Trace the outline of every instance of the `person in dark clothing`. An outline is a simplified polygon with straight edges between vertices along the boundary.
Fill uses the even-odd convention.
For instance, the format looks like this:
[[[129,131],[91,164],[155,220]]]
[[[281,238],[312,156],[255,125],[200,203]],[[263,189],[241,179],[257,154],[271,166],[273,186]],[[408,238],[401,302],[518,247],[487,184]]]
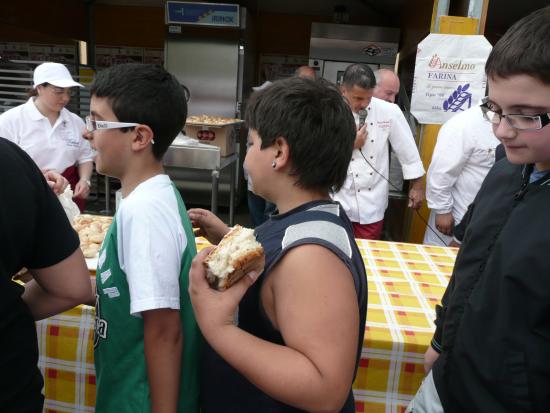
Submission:
[[[366,320],[367,286],[364,264],[353,235],[352,225],[339,203],[330,200],[329,191],[342,185],[345,180],[356,132],[352,112],[334,87],[323,80],[292,78],[275,82],[267,89],[256,94],[248,105],[246,118],[250,131],[245,167],[252,178],[254,192],[276,204],[278,212],[256,230],[256,237],[265,250],[265,268],[261,274],[253,273],[222,293],[210,289],[205,278],[203,263],[206,251],[196,256],[190,274],[190,294],[197,321],[209,346],[205,349],[201,387],[203,412],[299,412],[308,411],[355,412],[352,385],[360,357]],[[229,228],[207,210],[189,210],[191,219],[212,243],[217,243]],[[237,309],[236,326],[232,319]]]
[[[482,105],[485,117],[493,124],[494,133],[504,146],[507,158],[497,162],[486,178],[474,201],[471,216],[449,285],[436,312],[436,331],[426,355],[426,366],[431,370],[406,412],[503,412],[547,412],[550,404],[550,264],[547,257],[550,246],[550,215],[547,210],[550,202],[550,99],[550,6],[534,12],[513,25],[493,48],[486,65],[490,93]]]
[[[89,275],[76,232],[72,229],[63,209],[49,185],[58,190],[64,183],[58,175],[46,176],[48,182],[31,158],[16,145],[0,137],[0,355],[0,412],[34,413],[42,411],[44,398],[42,394],[43,380],[38,367],[38,350],[35,321],[58,313],[91,299],[92,293]],[[34,279],[23,286],[13,281],[11,277],[24,267],[28,268]]]

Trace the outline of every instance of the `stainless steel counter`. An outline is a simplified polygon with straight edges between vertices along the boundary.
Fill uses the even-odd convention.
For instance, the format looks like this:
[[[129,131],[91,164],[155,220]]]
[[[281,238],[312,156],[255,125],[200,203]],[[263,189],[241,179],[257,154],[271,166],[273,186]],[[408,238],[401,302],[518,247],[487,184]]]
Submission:
[[[230,191],[229,214],[229,225],[234,225],[235,193],[236,177],[238,173],[239,162],[238,161],[239,157],[238,152],[223,158],[220,154],[220,149],[214,146],[198,143],[193,145],[175,144],[169,147],[164,159],[164,164],[166,167],[179,169],[198,169],[211,171],[211,211],[216,214],[218,210],[218,195],[220,171],[226,167],[230,167]]]

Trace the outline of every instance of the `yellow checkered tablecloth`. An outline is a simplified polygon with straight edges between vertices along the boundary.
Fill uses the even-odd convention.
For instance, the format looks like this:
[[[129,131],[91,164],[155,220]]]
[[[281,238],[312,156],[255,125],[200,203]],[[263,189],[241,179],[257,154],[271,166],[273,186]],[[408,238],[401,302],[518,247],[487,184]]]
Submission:
[[[367,271],[369,291],[369,301],[363,349],[354,389],[357,413],[402,413],[423,379],[423,355],[431,339],[433,332],[434,307],[439,301],[449,280],[456,255],[456,249],[412,244],[358,240]],[[93,412],[95,401],[95,375],[93,363],[93,343],[94,309],[88,306],[80,306],[61,314],[36,323],[40,355],[39,366],[45,378],[45,412]],[[197,240],[197,246],[199,250],[209,244],[204,240]]]
[[[452,272],[457,250],[452,248],[432,247],[423,245],[374,241],[357,240],[367,271],[369,298],[367,314],[367,322],[361,359],[354,386],[354,392],[356,403],[356,412],[383,413],[402,413],[420,385],[424,376],[423,363],[423,355],[429,344],[434,331],[435,305],[440,301]]]
[[[56,316],[37,322],[37,331],[39,351],[40,356],[38,365],[43,375],[45,384],[43,392],[45,396],[44,412],[48,413],[61,412],[95,412],[95,403],[96,381],[93,354],[93,336],[95,312],[93,307],[82,305]]]

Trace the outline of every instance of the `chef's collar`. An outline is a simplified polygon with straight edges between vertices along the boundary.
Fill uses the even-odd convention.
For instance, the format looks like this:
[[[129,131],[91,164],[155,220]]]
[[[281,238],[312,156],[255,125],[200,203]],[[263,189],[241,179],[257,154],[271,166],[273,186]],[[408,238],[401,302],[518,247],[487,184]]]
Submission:
[[[42,114],[38,109],[34,101],[35,97],[30,97],[26,104],[26,109],[28,110],[28,114],[32,121],[38,121],[43,119],[47,119],[47,117]],[[60,112],[59,118],[63,120],[64,121],[68,121],[71,119],[67,116],[67,112],[66,112],[64,107]]]

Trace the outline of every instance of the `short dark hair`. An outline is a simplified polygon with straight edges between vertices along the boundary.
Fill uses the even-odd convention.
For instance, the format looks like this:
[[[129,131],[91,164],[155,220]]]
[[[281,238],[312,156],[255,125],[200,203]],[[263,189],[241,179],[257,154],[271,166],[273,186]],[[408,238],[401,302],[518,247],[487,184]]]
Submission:
[[[278,137],[284,137],[289,144],[292,167],[291,174],[297,177],[296,184],[302,188],[324,192],[340,189],[346,178],[348,166],[350,162],[356,133],[355,122],[350,108],[343,99],[337,88],[323,79],[312,80],[307,78],[294,77],[276,81],[267,88],[252,95],[246,110],[245,119],[248,127],[257,131],[262,142],[261,149],[272,146]]]
[[[355,63],[348,66],[345,71],[342,78],[342,85],[348,89],[352,89],[354,85],[364,89],[373,89],[376,85],[376,79],[374,74],[371,68],[367,65],[359,63]]]
[[[505,78],[515,75],[529,75],[541,81],[545,84],[550,84],[550,6],[535,11],[518,21],[508,29],[501,39],[496,43],[490,54],[486,63],[485,70],[488,77],[493,78],[498,77]]]
[[[187,107],[186,94],[184,88],[175,77],[160,66],[149,64],[130,63],[126,64],[115,65],[98,73],[91,86],[91,95],[103,98],[107,98],[114,113],[120,122],[133,122],[147,125],[153,130],[155,142],[152,147],[153,154],[156,159],[161,159],[176,136],[184,127],[187,115]]]

